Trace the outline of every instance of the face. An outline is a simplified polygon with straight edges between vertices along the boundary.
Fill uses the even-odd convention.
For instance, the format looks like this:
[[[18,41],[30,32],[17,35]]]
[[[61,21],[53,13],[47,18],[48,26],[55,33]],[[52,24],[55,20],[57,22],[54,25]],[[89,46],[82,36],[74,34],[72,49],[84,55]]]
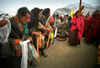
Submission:
[[[50,17],[50,13],[49,11],[49,15]]]
[[[96,16],[99,15],[99,11],[96,11]]]
[[[50,14],[50,10],[48,14],[46,14],[46,17],[49,18]]]
[[[76,15],[77,17],[79,15],[79,11]]]
[[[41,17],[41,13],[42,15],[41,11],[38,15],[38,19],[42,18]]]
[[[26,16],[20,17],[20,21],[21,20],[23,24],[27,24],[30,20],[30,14],[27,13]]]

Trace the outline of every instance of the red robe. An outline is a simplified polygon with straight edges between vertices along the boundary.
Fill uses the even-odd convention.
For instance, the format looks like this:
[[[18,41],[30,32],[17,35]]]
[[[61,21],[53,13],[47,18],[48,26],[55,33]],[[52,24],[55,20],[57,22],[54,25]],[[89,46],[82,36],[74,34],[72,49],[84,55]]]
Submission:
[[[82,36],[84,31],[84,22],[83,17],[80,16],[80,18],[76,18],[76,17],[75,15],[71,21],[71,25],[70,32],[76,29],[78,29],[78,39],[81,39]]]
[[[93,32],[92,37],[97,39],[96,42],[97,47],[99,44],[100,46],[100,19],[98,20],[97,20],[95,25],[94,28]]]
[[[97,35],[97,32],[95,28],[96,27],[98,26],[96,24],[97,20],[100,20],[100,13],[99,16],[98,16],[95,18],[92,16],[89,20],[85,21],[85,27],[84,28],[86,33],[85,34],[85,41],[90,42],[94,42],[96,40],[92,38],[96,38],[95,37],[95,35]],[[94,37],[93,37],[93,36],[94,36]]]

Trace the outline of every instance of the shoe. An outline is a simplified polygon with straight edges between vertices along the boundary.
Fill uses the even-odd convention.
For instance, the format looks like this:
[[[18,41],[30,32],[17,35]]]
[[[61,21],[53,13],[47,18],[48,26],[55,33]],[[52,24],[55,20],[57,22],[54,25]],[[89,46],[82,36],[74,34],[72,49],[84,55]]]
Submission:
[[[70,44],[70,45],[75,46],[78,44],[72,44],[74,43]]]
[[[87,44],[90,45],[89,41]]]
[[[43,56],[45,57],[49,56],[45,54],[43,50],[41,51]]]
[[[54,44],[54,42],[51,43]]]

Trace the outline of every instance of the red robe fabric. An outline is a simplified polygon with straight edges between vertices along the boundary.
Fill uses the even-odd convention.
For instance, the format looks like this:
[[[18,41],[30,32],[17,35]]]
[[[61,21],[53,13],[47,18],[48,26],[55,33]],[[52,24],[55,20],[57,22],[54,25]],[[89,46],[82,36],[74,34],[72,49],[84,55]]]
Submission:
[[[95,25],[94,28],[93,32],[92,37],[97,39],[96,42],[97,47],[99,44],[100,46],[100,19],[98,20],[97,20]]]
[[[100,20],[97,20],[93,29],[93,32],[92,37],[98,38],[97,37],[99,36],[100,30]]]
[[[83,17],[80,16],[80,18],[76,18],[76,16],[74,16],[71,21],[71,25],[70,32],[76,29],[78,29],[78,39],[81,39],[82,36],[84,31],[84,21]]]
[[[94,42],[96,40],[92,38],[95,38],[97,34],[97,30],[94,28],[98,26],[97,25],[96,23],[99,19],[100,21],[100,13],[99,16],[98,15],[95,19],[93,16],[88,20],[85,20],[85,28],[84,26],[85,34],[85,41],[90,42]]]

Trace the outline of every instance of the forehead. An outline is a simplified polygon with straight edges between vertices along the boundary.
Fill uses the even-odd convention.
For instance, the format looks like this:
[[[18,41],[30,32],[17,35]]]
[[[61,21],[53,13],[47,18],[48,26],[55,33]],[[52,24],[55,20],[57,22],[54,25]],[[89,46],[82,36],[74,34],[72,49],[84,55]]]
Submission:
[[[21,17],[23,18],[30,18],[31,15],[28,13],[24,16]]]
[[[26,17],[30,17],[30,13],[29,15],[27,12]]]

